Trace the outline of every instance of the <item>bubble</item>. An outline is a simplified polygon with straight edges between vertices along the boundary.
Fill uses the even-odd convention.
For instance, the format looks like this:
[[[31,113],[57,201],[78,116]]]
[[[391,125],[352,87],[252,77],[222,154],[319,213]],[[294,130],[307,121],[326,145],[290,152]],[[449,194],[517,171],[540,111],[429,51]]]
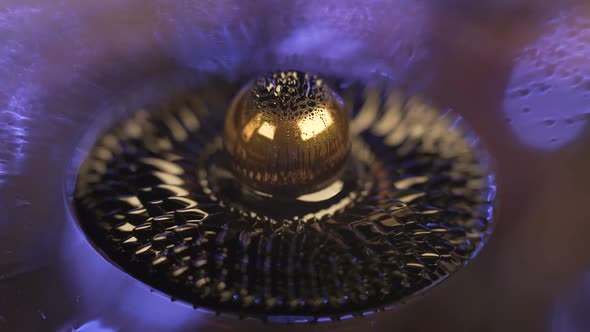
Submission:
[[[544,82],[540,82],[540,83],[535,84],[535,88],[540,92],[546,92],[550,90],[551,89],[551,85]]]
[[[547,22],[547,32],[539,37],[533,44],[527,46],[517,58],[507,89],[507,93],[504,102],[504,117],[512,119],[509,123],[516,135],[523,143],[536,148],[554,150],[576,139],[584,129],[588,118],[581,118],[577,115],[588,109],[588,97],[590,97],[590,59],[587,52],[587,40],[590,40],[590,20],[579,16],[579,10],[557,14],[555,18]]]
[[[554,64],[549,64],[545,66],[545,73],[547,77],[550,77],[554,75],[555,73],[555,69],[556,65]]]
[[[521,97],[525,97],[529,95],[531,93],[530,89],[526,88],[524,88],[517,91],[517,92]]]
[[[547,127],[551,127],[555,125],[556,123],[557,122],[553,119],[547,119],[543,122]]]

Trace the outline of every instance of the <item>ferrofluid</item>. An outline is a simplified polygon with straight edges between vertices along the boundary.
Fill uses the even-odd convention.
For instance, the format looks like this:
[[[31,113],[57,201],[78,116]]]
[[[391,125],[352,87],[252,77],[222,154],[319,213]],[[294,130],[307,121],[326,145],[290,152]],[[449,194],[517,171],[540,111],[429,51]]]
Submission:
[[[440,111],[419,97],[408,96],[383,84],[365,84],[293,71],[266,74],[241,86],[218,82],[138,112],[104,132],[96,141],[79,170],[73,202],[80,225],[97,250],[120,269],[173,298],[207,311],[288,323],[333,320],[365,315],[390,307],[424,291],[449,276],[477,254],[490,235],[495,183],[477,139],[461,122],[461,118],[449,110]]]

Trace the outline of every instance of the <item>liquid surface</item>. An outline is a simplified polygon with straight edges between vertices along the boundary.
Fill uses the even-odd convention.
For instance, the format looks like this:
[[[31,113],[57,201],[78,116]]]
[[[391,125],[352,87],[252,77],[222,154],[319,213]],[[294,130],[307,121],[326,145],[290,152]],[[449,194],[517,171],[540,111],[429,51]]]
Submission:
[[[74,202],[79,221],[88,238],[105,255],[124,271],[172,297],[211,311],[284,322],[306,322],[362,316],[390,306],[422,292],[449,276],[475,255],[489,237],[495,187],[472,137],[459,126],[460,119],[449,112],[442,114],[416,97],[407,98],[399,93],[353,85],[344,85],[340,92],[348,106],[355,111],[351,128],[361,143],[353,145],[353,155],[367,174],[352,184],[343,174],[344,197],[336,195],[313,203],[313,196],[302,198],[310,210],[302,217],[289,215],[288,211],[279,218],[265,213],[265,204],[274,204],[271,197],[247,208],[240,204],[249,200],[227,194],[223,184],[209,185],[204,182],[217,176],[208,174],[213,168],[201,159],[215,149],[215,141],[222,131],[223,112],[236,89],[226,85],[209,87],[222,92],[215,99],[205,91],[196,92],[153,110],[141,111],[104,134],[91,150],[79,173]],[[335,210],[329,208],[342,202]]]

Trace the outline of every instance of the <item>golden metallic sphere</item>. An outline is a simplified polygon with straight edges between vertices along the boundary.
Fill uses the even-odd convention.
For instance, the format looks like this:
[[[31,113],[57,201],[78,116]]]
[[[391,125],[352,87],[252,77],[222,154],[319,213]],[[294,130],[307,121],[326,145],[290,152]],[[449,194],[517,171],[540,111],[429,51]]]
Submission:
[[[234,99],[225,118],[224,137],[224,147],[234,173],[244,182],[257,190],[265,192],[301,193],[314,191],[329,183],[340,171],[349,155],[350,147],[349,116],[343,105],[341,98],[317,76],[295,71],[273,73],[247,85]]]

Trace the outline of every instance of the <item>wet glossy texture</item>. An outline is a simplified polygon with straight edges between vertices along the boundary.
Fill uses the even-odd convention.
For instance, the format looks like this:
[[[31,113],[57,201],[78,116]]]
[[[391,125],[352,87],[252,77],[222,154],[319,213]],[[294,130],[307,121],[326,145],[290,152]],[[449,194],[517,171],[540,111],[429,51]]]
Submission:
[[[368,88],[366,94],[386,95],[385,102],[354,110],[353,128],[357,131],[349,162],[341,161],[327,186],[305,194],[287,196],[270,194],[249,189],[250,183],[280,186],[284,184],[251,178],[244,184],[242,173],[234,174],[237,165],[258,166],[248,159],[236,160],[236,154],[223,154],[218,138],[222,134],[223,112],[213,106],[205,113],[198,105],[227,103],[237,90],[230,85],[219,83],[202,88],[221,92],[220,99],[209,99],[204,91],[195,92],[152,110],[138,112],[100,137],[81,167],[74,196],[78,220],[89,239],[105,255],[126,272],[172,297],[215,312],[289,323],[331,320],[367,315],[419,294],[448,277],[477,254],[490,235],[495,184],[473,136],[460,125],[461,119],[451,112],[440,113],[419,98],[380,88]],[[241,109],[247,115],[257,109],[263,114],[277,112],[270,120],[280,131],[308,118],[283,113],[282,108]],[[354,84],[340,91],[350,102],[347,107],[366,103],[363,84]],[[234,143],[237,138],[228,132],[227,121],[233,122],[235,114],[231,109],[226,117],[224,137]],[[308,127],[303,126],[296,132],[303,144]],[[294,185],[310,185],[305,177],[294,177]],[[348,138],[348,127],[335,127],[336,131]],[[269,118],[262,118],[257,124],[259,130]],[[257,152],[264,158],[270,146]],[[324,108],[313,108],[309,112],[319,112]],[[336,86],[351,85],[335,81]]]
[[[590,213],[590,129],[587,116],[588,36],[589,3],[581,0],[574,9],[564,5],[575,1],[524,0],[516,1],[488,0],[482,10],[472,11],[445,4],[462,2],[474,8],[485,1],[347,0],[238,1],[162,0],[51,1],[41,0],[4,0],[0,9],[0,274],[0,331],[68,331],[103,332],[138,331],[284,332],[497,331],[588,332],[590,246],[588,217]],[[421,92],[452,108],[474,127],[496,162],[500,202],[495,219],[495,233],[477,259],[427,295],[404,306],[368,317],[327,324],[282,326],[207,314],[160,294],[109,263],[91,246],[64,204],[78,170],[70,171],[73,157],[86,154],[99,135],[133,111],[209,81],[208,74],[215,73],[229,78],[246,77],[282,68],[295,68],[327,76],[344,74],[356,77],[387,76],[403,87],[424,88]],[[527,7],[536,13],[548,4],[554,7],[537,20],[527,15]],[[355,106],[369,109],[383,98],[371,95],[372,102]],[[226,109],[227,105],[199,105],[202,109]],[[515,4],[523,9],[510,14]]]
[[[287,195],[293,196],[318,190],[326,186],[338,176],[349,155],[350,145],[349,116],[340,97],[321,78],[307,73],[292,71],[268,74],[247,85],[235,98],[226,116],[223,141],[234,172],[246,183],[261,191],[274,193],[281,192]]]

